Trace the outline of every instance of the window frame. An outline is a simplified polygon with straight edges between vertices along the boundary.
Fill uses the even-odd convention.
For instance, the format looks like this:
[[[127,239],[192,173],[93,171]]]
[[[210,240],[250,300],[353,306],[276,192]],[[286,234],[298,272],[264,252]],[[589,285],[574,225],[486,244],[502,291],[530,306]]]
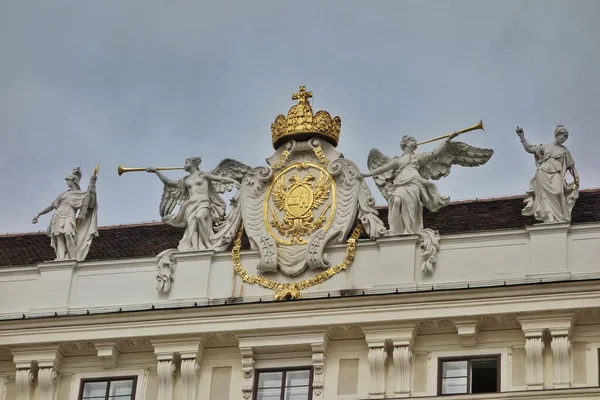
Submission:
[[[300,366],[296,367],[271,368],[259,369],[255,369],[253,389],[252,394],[252,399],[257,400],[259,377],[261,373],[278,372],[283,372],[282,378],[281,389],[281,395],[280,400],[284,400],[285,390],[282,389],[286,388],[284,384],[287,372],[300,371],[304,371],[308,370],[309,372],[308,400],[312,400],[313,396],[313,383],[314,371],[313,366]]]
[[[497,388],[497,392],[487,392],[490,393],[501,393],[501,354],[487,354],[467,356],[449,357],[439,357],[438,360],[437,387],[437,396],[443,396],[472,394],[472,386],[470,381],[472,368],[470,363],[474,360],[489,359],[496,359],[497,371],[496,382]],[[456,362],[463,361],[467,361],[467,393],[448,393],[444,394],[442,393],[443,371],[443,363],[448,362]],[[482,393],[474,393],[477,394],[484,394]]]
[[[112,382],[130,380],[132,381],[132,388],[131,399],[134,400],[136,399],[136,392],[138,380],[138,375],[124,375],[122,376],[109,376],[85,378],[81,378],[79,381],[79,389],[77,397],[77,400],[83,400],[83,396],[85,385],[86,383],[103,382],[108,382],[104,400],[108,399],[109,396],[110,384]]]

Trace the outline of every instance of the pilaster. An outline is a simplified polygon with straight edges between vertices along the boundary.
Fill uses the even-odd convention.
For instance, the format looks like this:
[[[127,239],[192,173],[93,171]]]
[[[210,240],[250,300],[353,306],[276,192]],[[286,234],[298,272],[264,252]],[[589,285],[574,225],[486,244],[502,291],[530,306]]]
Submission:
[[[6,400],[6,396],[8,383],[8,376],[5,377],[0,379],[0,400]]]
[[[552,337],[551,346],[553,355],[554,377],[554,387],[555,389],[571,387],[571,343],[570,336],[573,322],[572,318],[567,317],[555,322],[553,326],[549,328],[550,333]]]
[[[369,398],[384,398],[385,394],[385,367],[387,355],[383,343],[368,343],[369,347],[368,358],[370,370],[370,375]]]
[[[242,387],[242,394],[244,399],[248,400],[252,397],[254,378],[254,355],[251,347],[240,347],[242,359],[241,361],[242,367],[243,376]]]
[[[326,350],[329,340],[327,336],[323,334],[321,342],[315,342],[311,343],[312,354],[313,372],[313,399],[320,397],[322,395],[324,386],[324,363],[326,356]]]
[[[16,400],[30,400],[31,392],[32,385],[34,384],[36,376],[36,371],[32,366],[19,368],[17,365],[16,378],[16,393],[17,395]]]
[[[59,350],[58,346],[50,346],[39,348],[25,348],[11,349],[13,356],[13,360],[17,369],[16,379],[17,391],[17,400],[29,400],[31,393],[31,386],[37,378],[39,386],[39,400],[57,400],[58,373],[63,357]]]
[[[158,383],[158,400],[173,400],[174,385],[173,384],[174,377],[177,370],[177,362],[181,362],[180,369],[182,380],[181,400],[196,400],[196,395],[197,381],[199,370],[199,363],[204,349],[199,340],[187,341],[168,339],[155,339],[151,341],[154,348],[158,363],[157,365]]]
[[[393,334],[389,336],[393,347],[394,376],[395,377],[394,392],[395,397],[409,397],[412,390],[413,360],[413,347],[416,336],[416,330],[414,325],[409,325],[393,331]]]

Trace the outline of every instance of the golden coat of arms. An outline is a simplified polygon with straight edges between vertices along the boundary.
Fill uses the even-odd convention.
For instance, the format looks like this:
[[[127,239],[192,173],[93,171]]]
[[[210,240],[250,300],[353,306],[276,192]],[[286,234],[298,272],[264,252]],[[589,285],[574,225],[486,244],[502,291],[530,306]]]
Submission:
[[[298,276],[308,269],[327,269],[331,267],[329,257],[323,250],[329,243],[345,243],[358,219],[371,237],[381,236],[386,231],[378,217],[371,194],[355,163],[343,157],[336,149],[340,135],[341,121],[339,117],[331,117],[327,111],[313,112],[308,99],[313,95],[303,87],[291,97],[299,103],[291,107],[286,116],[278,115],[271,126],[275,154],[267,159],[268,167],[256,167],[245,175],[236,204],[241,208],[244,227],[252,248],[260,250],[261,258],[256,271],[263,274],[280,272],[288,276]],[[268,286],[268,278],[244,275],[240,266],[238,274],[245,276],[244,280]]]

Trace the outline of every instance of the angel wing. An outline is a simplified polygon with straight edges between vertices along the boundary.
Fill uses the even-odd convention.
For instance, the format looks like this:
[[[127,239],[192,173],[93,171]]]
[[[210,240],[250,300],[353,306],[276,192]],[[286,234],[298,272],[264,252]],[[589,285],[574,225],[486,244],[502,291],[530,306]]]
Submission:
[[[457,165],[469,167],[473,167],[483,165],[490,159],[494,152],[492,149],[479,148],[471,146],[462,142],[448,142],[444,151],[440,156],[425,159],[420,163],[419,172],[423,178],[436,180],[449,175],[452,165]]]
[[[331,185],[328,176],[322,172],[321,172],[319,177],[316,183],[314,193],[314,199],[312,208],[315,209],[322,205],[329,197],[331,190]]]
[[[248,171],[250,171],[251,167],[239,161],[231,159],[224,159],[218,164],[216,168],[211,171],[210,174],[220,176],[232,178],[241,184],[242,180]],[[230,192],[233,188],[233,184],[214,181],[212,181],[213,186],[218,193]]]
[[[165,183],[161,200],[159,207],[159,213],[161,217],[163,217],[170,214],[178,204],[181,204],[185,197],[186,192],[184,182],[182,178],[174,184],[166,184]]]
[[[392,185],[396,175],[396,170],[395,168],[382,173],[383,174],[372,176],[378,188],[388,203],[389,199],[388,191],[390,186]],[[368,155],[367,163],[369,171],[372,171],[385,165],[393,159],[387,156],[382,153],[377,149],[373,148]]]
[[[276,207],[280,210],[285,210],[285,204],[287,188],[284,181],[285,176],[283,175],[274,183],[272,193],[273,197],[273,201]]]

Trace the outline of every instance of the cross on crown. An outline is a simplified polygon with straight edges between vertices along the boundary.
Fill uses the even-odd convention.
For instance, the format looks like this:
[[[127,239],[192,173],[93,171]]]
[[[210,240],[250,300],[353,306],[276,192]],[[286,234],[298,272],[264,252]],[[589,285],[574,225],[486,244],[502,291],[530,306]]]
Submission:
[[[305,86],[300,86],[299,92],[295,93],[292,94],[292,100],[298,100],[298,104],[306,104],[308,103],[307,99],[312,97],[312,93],[311,91],[307,92]]]

